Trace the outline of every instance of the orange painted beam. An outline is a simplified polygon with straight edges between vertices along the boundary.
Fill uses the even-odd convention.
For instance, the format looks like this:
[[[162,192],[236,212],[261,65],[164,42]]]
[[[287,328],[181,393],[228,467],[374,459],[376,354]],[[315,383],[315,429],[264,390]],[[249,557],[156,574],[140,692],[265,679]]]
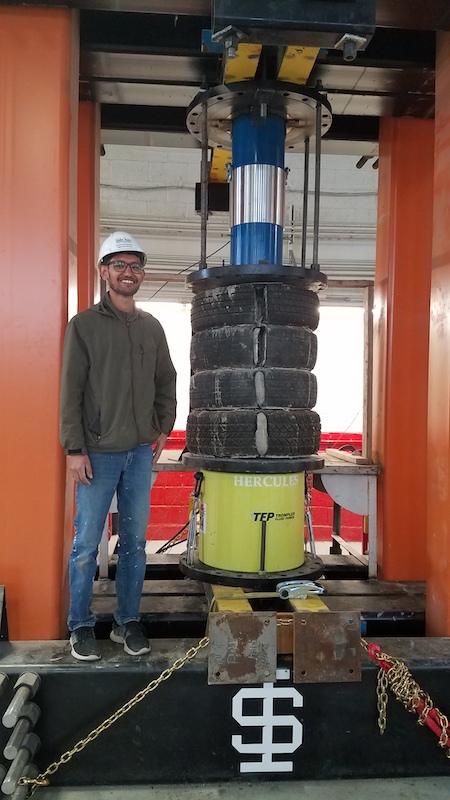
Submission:
[[[374,294],[374,362],[373,447],[374,459],[381,465],[377,534],[378,577],[388,580],[422,580],[426,578],[426,478],[424,464],[427,448],[427,398],[433,190],[433,163],[434,121],[404,118],[380,119],[379,184],[376,263]]]
[[[82,101],[79,106],[78,129],[78,231],[77,239],[78,289],[78,311],[84,310],[95,302],[98,286],[97,256],[99,245],[99,171],[100,149],[100,109],[98,104],[92,102]]]
[[[59,639],[63,630],[64,549],[70,540],[70,528],[64,529],[65,499],[65,465],[58,434],[59,383],[63,332],[67,321],[68,295],[74,274],[76,238],[73,222],[76,217],[76,132],[78,100],[78,30],[76,14],[66,9],[0,6],[0,167],[2,190],[0,194],[0,268],[2,280],[0,299],[1,358],[0,363],[0,436],[2,444],[1,496],[0,583],[5,585],[11,639]]]
[[[434,217],[432,264],[430,346],[428,477],[428,570],[426,611],[427,633],[432,636],[450,636],[450,589],[449,572],[450,550],[450,33],[439,33],[437,35],[436,76]]]

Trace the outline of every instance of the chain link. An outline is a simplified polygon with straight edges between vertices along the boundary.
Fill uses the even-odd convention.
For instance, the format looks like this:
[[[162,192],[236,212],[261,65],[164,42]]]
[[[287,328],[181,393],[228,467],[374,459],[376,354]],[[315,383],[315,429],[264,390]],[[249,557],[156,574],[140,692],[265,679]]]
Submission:
[[[446,755],[450,758],[450,738],[447,733],[449,722],[447,717],[435,707],[429,695],[421,689],[403,662],[380,651],[375,659],[379,662],[383,661],[391,665],[387,672],[380,667],[377,678],[377,696],[378,724],[381,734],[385,732],[387,720],[387,704],[388,700],[387,689],[389,685],[396,697],[410,713],[415,713],[422,700],[424,706],[419,715],[418,723],[424,725],[431,709],[433,709],[439,720],[441,730],[439,745],[447,749]],[[52,762],[44,771],[34,778],[21,777],[17,785],[29,785],[28,798],[32,796],[38,788],[48,786],[50,776],[55,774],[61,766],[67,763],[78,753],[82,752],[88,744],[94,741],[160,685],[171,677],[174,672],[180,669],[189,661],[194,659],[200,651],[209,645],[209,637],[205,636],[182,657],[178,659],[145,687],[70,749],[62,754],[58,761]],[[293,624],[293,618],[277,618],[277,626],[289,626]],[[367,641],[361,637],[361,645],[367,652],[369,646]]]
[[[422,690],[411,674],[404,662],[397,658],[390,656],[381,650],[376,656],[377,663],[385,662],[390,666],[387,671],[381,668],[378,673],[377,690],[377,706],[379,714],[378,724],[380,729],[380,734],[384,733],[386,726],[387,695],[386,690],[389,685],[397,699],[410,713],[418,713],[418,724],[425,725],[429,714],[432,709],[438,719],[441,730],[438,743],[441,747],[446,748],[446,756],[450,759],[450,738],[448,734],[449,720],[439,709],[435,707],[429,694]],[[361,637],[361,644],[365,650],[369,652],[369,643]],[[423,708],[419,713],[418,709],[423,703]]]
[[[203,637],[197,645],[189,649],[184,656],[178,659],[168,668],[163,671],[157,678],[153,680],[142,690],[94,729],[84,738],[77,742],[72,748],[61,755],[58,761],[51,763],[46,770],[34,778],[20,778],[17,785],[26,785],[30,786],[28,797],[32,796],[39,787],[48,786],[49,782],[48,778],[56,773],[60,766],[69,762],[76,754],[81,752],[87,745],[96,739],[153,691],[163,682],[170,678],[173,673],[181,668],[189,661],[195,658],[199,651],[209,645],[209,637]]]
[[[309,472],[305,474],[305,496],[304,494],[305,511],[309,512],[311,509],[312,496],[313,482],[313,474]]]
[[[381,736],[385,732],[387,721],[387,710],[388,696],[387,692],[388,684],[388,679],[386,674],[381,668],[378,672],[377,681],[377,699],[378,721],[379,730]]]

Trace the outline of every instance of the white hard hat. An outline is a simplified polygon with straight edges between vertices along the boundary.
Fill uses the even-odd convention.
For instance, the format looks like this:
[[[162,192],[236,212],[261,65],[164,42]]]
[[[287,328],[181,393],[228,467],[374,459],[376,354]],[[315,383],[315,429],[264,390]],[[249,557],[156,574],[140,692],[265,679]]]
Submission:
[[[139,258],[143,267],[147,262],[147,257],[144,251],[137,241],[129,233],[122,231],[115,231],[103,242],[100,248],[98,260],[98,266],[101,266],[111,255],[122,252],[131,253],[136,254]]]

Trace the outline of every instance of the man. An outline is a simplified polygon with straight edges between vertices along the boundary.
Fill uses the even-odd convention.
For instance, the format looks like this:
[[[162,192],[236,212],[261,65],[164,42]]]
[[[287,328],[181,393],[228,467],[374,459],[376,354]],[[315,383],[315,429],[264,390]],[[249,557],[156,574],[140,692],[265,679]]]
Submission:
[[[146,565],[145,542],[149,513],[152,463],[158,460],[175,420],[175,373],[162,327],[153,316],[137,309],[133,298],[143,281],[146,256],[138,242],[126,232],[116,231],[107,238],[100,248],[98,264],[101,277],[109,284],[109,291],[99,303],[76,315],[68,324],[64,344],[61,395],[61,441],[68,458],[68,465],[76,484],[75,535],[69,562],[70,604],[68,623],[72,656],[80,660],[95,660],[100,657],[94,633],[95,618],[90,609],[98,550],[105,521],[113,496],[117,492],[119,520],[119,545],[116,578],[117,605],[110,639],[123,644],[125,651],[133,656],[149,652],[150,646],[140,622],[139,608]]]

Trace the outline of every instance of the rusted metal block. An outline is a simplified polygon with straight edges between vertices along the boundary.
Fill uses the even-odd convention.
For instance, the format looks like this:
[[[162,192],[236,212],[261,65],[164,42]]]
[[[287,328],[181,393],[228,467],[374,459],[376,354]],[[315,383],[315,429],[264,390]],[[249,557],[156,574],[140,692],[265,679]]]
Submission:
[[[208,670],[208,684],[248,684],[275,681],[277,656],[276,645],[277,633],[276,612],[227,613],[219,612],[209,614],[209,636],[210,640]]]
[[[322,611],[321,613],[297,612],[294,616],[294,683],[356,682],[361,680],[360,613]]]

